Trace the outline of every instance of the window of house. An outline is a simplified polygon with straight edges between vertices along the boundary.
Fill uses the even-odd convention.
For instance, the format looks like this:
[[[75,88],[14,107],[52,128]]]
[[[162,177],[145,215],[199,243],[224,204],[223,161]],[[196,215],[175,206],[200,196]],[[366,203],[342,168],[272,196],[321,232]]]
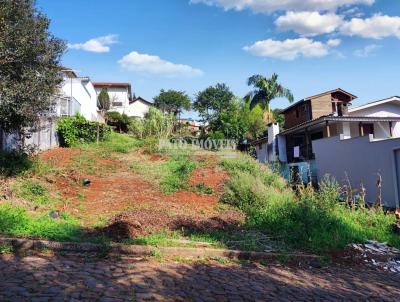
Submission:
[[[262,151],[262,144],[260,144],[258,146],[260,151],[261,149]]]
[[[363,130],[364,135],[374,134],[374,125],[372,124],[362,124]]]
[[[296,109],[296,118],[299,118],[299,109]]]
[[[122,105],[122,102],[114,102],[111,104],[115,107],[122,107],[123,103]]]

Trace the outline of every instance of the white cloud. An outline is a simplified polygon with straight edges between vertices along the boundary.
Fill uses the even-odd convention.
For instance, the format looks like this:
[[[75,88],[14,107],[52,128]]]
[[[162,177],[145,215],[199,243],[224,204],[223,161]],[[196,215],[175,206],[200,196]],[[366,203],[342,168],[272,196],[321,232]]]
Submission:
[[[114,35],[110,34],[112,35],[108,35],[95,38],[89,40],[83,43],[69,44],[68,43],[68,48],[82,50],[90,52],[102,53],[109,52],[110,50],[110,45],[117,43],[117,41],[118,36]]]
[[[391,36],[395,36],[400,38],[400,16],[391,16],[375,14],[370,18],[364,19],[358,18],[354,18],[349,21],[344,23],[341,27],[340,30],[342,34],[352,36],[360,36],[366,38],[380,39]]]
[[[269,39],[261,41],[258,41],[252,45],[244,47],[244,51],[245,50],[252,54],[256,56],[267,57],[275,58],[285,60],[293,60],[301,56],[306,57],[322,57],[328,55],[330,48],[336,46],[340,44],[340,40],[329,40],[326,44],[321,42],[306,38],[300,38],[298,39],[289,39],[282,41],[275,40]]]
[[[340,7],[357,4],[363,4],[372,5],[375,0],[190,0],[190,3],[202,3],[208,5],[223,7],[226,11],[231,9],[239,11],[246,9],[250,9],[255,12],[268,13],[276,11],[316,11],[335,10]]]
[[[187,65],[180,64],[176,64],[162,59],[158,56],[151,55],[147,54],[142,54],[134,51],[124,56],[121,60],[117,61],[121,67],[127,70],[136,72],[145,73],[170,77],[181,76],[186,76],[190,77],[199,76],[204,73],[200,70]]]
[[[327,45],[331,47],[336,47],[340,45],[341,44],[341,40],[339,39],[331,39],[327,41]]]
[[[374,54],[381,46],[376,44],[370,44],[372,45],[368,45],[362,49],[357,49],[359,50],[354,51],[354,55],[360,57],[368,57]]]
[[[342,17],[333,13],[323,14],[318,13],[320,12],[312,12],[308,11],[300,12],[296,12],[290,11],[283,15],[278,18],[275,23],[279,30],[284,31],[292,30],[297,33],[303,36],[315,36],[320,34],[324,34],[333,32],[339,27],[343,20]]]

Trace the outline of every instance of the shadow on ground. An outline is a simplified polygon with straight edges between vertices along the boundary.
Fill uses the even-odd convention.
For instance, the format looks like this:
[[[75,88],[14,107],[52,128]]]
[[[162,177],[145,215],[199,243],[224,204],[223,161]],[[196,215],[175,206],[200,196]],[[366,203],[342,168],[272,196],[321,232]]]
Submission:
[[[271,264],[265,267],[254,264],[231,264],[205,263],[191,264],[167,262],[163,263],[139,261],[128,259],[106,259],[61,255],[34,255],[23,257],[11,255],[0,255],[0,301],[168,301],[308,301],[313,300],[328,301],[395,301],[400,296],[400,287],[398,276],[357,267],[339,267],[335,266],[319,269],[313,269],[294,267],[287,267],[276,264]]]

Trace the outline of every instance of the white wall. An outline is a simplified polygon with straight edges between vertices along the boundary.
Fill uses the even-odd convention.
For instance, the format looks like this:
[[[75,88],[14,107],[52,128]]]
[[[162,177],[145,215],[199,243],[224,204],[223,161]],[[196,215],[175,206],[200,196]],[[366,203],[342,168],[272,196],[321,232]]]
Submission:
[[[82,78],[64,78],[61,88],[64,94],[68,97],[70,97],[72,92],[72,97],[76,99],[80,103],[81,107],[81,114],[88,120],[93,121],[97,121],[99,116],[97,105],[97,95],[93,85],[90,80]]]
[[[383,104],[382,104],[363,109],[354,111],[349,113],[350,116],[359,116],[380,117],[400,117],[400,104],[396,103],[385,103]]]
[[[150,106],[150,105],[146,103],[141,101],[142,100],[138,100],[130,104],[125,113],[129,116],[132,117],[137,117],[144,118],[144,116],[148,113]]]
[[[128,109],[129,105],[129,99],[130,97],[129,92],[127,87],[106,87],[110,98],[111,104],[109,112],[110,111],[118,112],[121,114],[125,113],[125,115]],[[97,87],[95,88],[96,92],[97,97],[100,93],[103,87]],[[120,106],[113,106],[113,102],[120,102],[123,104]]]
[[[372,117],[400,117],[400,102],[396,101],[385,103],[372,106],[368,108],[358,110],[350,112],[349,113],[350,116],[355,116],[359,117],[363,116]],[[374,137],[378,139],[389,138],[390,137],[390,130],[388,122],[374,122]],[[400,137],[400,122],[392,122],[392,133],[392,137],[396,138]],[[355,137],[359,135],[358,124],[356,123],[351,123],[350,127],[351,129],[351,136]]]

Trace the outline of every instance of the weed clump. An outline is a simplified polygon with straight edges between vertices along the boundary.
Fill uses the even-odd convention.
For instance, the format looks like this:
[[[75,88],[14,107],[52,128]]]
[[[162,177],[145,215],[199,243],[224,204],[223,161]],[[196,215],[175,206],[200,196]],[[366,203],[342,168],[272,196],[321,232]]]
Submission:
[[[312,186],[300,186],[296,196],[279,175],[274,173],[266,166],[259,165],[256,161],[248,157],[244,156],[237,159],[222,160],[221,165],[232,175],[225,187],[225,192],[221,198],[223,202],[236,206],[246,213],[246,222],[247,226],[269,232],[291,247],[317,252],[326,252],[342,248],[353,242],[362,242],[371,239],[389,243],[400,248],[400,237],[391,232],[390,227],[394,221],[394,217],[387,215],[380,209],[369,209],[362,207],[355,209],[350,209],[340,202],[339,196],[340,188],[334,180],[326,178],[320,183],[319,190],[315,190]]]

